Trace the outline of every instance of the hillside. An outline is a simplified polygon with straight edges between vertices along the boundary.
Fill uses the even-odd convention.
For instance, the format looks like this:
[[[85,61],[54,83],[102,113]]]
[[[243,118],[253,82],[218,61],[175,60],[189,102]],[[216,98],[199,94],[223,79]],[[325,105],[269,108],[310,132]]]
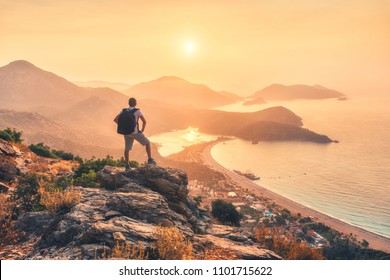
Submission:
[[[87,97],[87,93],[83,89],[52,73],[41,69],[26,61],[21,60],[12,62],[6,66],[0,67],[0,98],[2,101],[0,106],[4,109],[8,109],[46,111],[52,111],[52,109],[59,109],[76,103]]]
[[[174,105],[190,105],[197,108],[212,108],[236,102],[241,99],[241,98],[231,93],[223,92],[217,92],[204,85],[191,83],[181,78],[172,76],[165,76],[152,81],[142,83],[134,86],[127,90],[122,91],[127,95],[142,99],[153,99]]]
[[[96,183],[99,187],[80,186],[76,174],[70,171],[70,167],[78,164],[66,161],[61,161],[62,175],[53,172],[54,166],[59,162],[42,158],[33,154],[23,146],[18,148],[0,139],[0,156],[2,164],[0,166],[0,196],[1,204],[0,219],[4,222],[0,231],[0,259],[56,260],[93,259],[242,259],[281,259],[274,252],[261,248],[260,243],[251,241],[247,234],[236,228],[212,224],[209,212],[198,205],[189,195],[187,174],[179,169],[158,167],[153,165],[148,165],[135,168],[125,173],[123,168],[106,166],[97,173]],[[56,185],[57,189],[52,189],[53,185],[70,176],[74,178],[75,186]],[[42,177],[37,173],[32,174],[34,168],[47,177]],[[23,192],[23,199],[18,199]],[[170,238],[171,243],[165,241]]]
[[[283,101],[299,99],[318,99],[337,98],[341,98],[345,95],[335,90],[329,89],[319,85],[310,86],[304,85],[292,85],[288,86],[280,84],[273,84],[253,94],[250,98],[262,98],[267,101]]]

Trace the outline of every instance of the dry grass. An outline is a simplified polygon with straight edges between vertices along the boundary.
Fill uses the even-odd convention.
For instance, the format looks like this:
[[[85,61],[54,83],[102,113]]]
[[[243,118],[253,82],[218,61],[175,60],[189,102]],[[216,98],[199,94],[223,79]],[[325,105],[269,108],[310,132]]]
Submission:
[[[190,241],[186,240],[176,227],[167,227],[157,226],[154,231],[153,235],[156,241],[153,245],[152,243],[152,248],[155,249],[158,255],[159,259],[166,260],[189,260],[194,259],[194,256],[192,244]]]
[[[214,247],[205,248],[204,252],[201,255],[200,253],[199,259],[202,260],[237,260],[238,258],[236,254],[235,254],[231,251],[224,249],[219,248],[212,246]]]
[[[55,190],[49,189],[45,186],[45,183],[41,180],[39,184],[38,194],[40,195],[40,204],[44,206],[51,213],[56,213],[61,210],[65,209],[69,209],[78,204],[81,200],[81,195],[76,191],[72,187],[63,191],[59,190]]]
[[[61,160],[61,161],[56,162],[51,165],[50,168],[50,169],[54,176],[60,173],[69,173],[72,171],[72,167],[68,161]]]
[[[148,258],[148,253],[146,253],[144,248],[141,242],[140,243],[139,241],[137,245],[132,245],[128,242],[124,243],[116,242],[116,246],[112,249],[109,259],[126,259],[143,260],[147,260]]]
[[[314,248],[308,247],[306,242],[298,240],[295,236],[285,236],[283,230],[278,228],[267,228],[262,226],[255,229],[255,236],[258,241],[268,249],[273,251],[280,256],[285,259],[294,260],[320,260],[324,259],[324,258],[320,250]]]
[[[20,236],[14,226],[13,214],[14,204],[6,195],[0,193],[0,248],[3,248],[4,246],[16,243],[19,239]]]

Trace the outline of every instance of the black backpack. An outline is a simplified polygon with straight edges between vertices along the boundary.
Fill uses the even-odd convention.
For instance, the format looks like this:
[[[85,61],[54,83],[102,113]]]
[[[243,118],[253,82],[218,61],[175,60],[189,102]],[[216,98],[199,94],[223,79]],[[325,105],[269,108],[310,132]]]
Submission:
[[[132,109],[127,108],[123,109],[118,118],[117,134],[121,134],[126,135],[131,134],[134,132],[137,125],[137,122],[134,113],[140,109],[135,108],[133,109]]]

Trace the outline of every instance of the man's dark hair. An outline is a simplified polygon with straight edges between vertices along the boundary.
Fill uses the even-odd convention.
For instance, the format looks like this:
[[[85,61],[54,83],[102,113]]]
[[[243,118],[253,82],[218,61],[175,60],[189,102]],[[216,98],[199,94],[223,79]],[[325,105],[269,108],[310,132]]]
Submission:
[[[129,101],[129,106],[134,107],[136,106],[137,102],[135,98],[130,98]]]

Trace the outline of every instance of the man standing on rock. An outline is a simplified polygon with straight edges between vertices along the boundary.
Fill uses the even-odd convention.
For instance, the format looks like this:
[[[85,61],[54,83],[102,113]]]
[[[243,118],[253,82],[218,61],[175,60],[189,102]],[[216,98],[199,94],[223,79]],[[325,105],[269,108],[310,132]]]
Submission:
[[[124,155],[126,166],[126,171],[129,170],[129,151],[132,150],[134,139],[140,143],[141,145],[146,147],[146,151],[148,156],[148,164],[156,164],[155,160],[151,156],[151,148],[149,139],[143,134],[146,126],[146,120],[142,113],[140,109],[136,108],[137,102],[135,98],[129,98],[129,107],[124,109],[115,117],[114,121],[118,126],[117,133],[124,135],[125,142],[125,146]],[[142,122],[142,127],[140,131],[138,121],[140,118]]]

